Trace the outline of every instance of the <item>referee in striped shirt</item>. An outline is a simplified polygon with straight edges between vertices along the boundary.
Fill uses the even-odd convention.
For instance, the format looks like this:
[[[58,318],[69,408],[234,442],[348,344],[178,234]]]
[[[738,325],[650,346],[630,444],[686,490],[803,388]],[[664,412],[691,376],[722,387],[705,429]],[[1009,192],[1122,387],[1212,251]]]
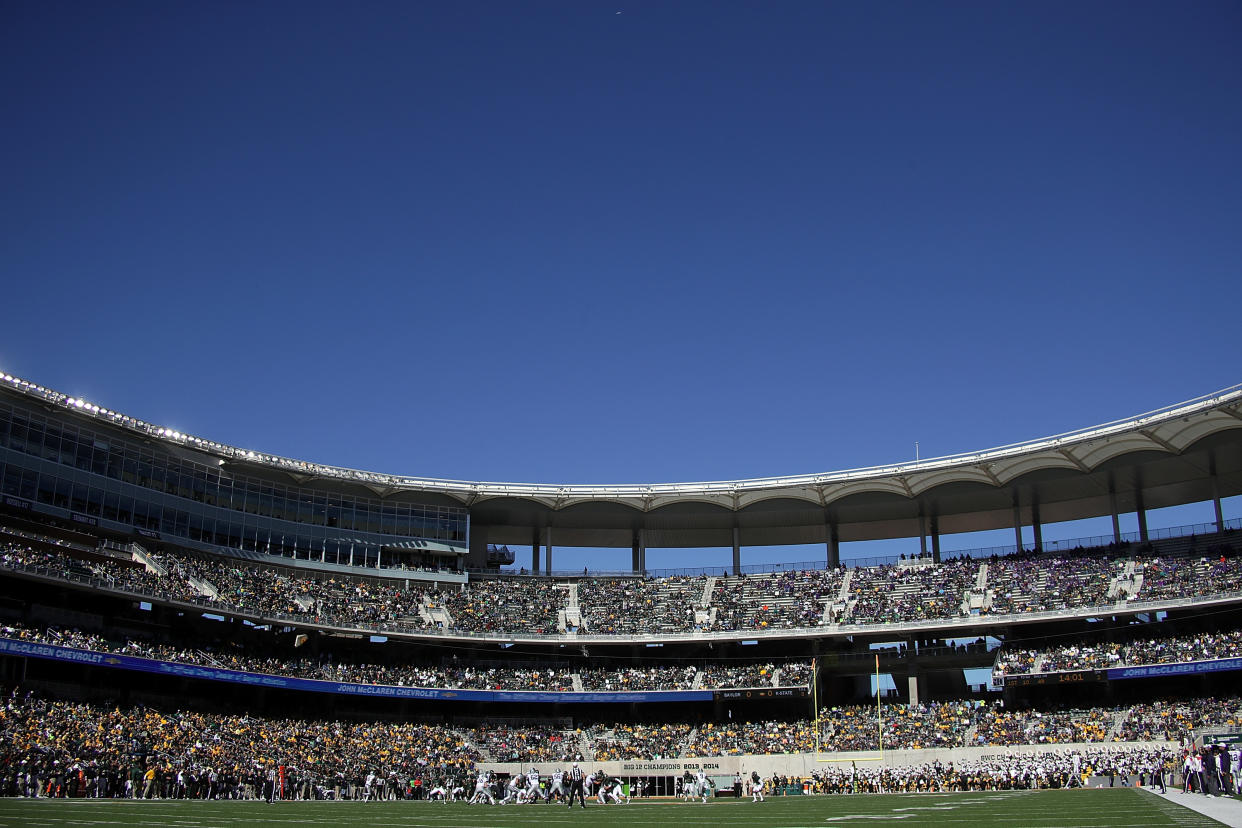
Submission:
[[[570,784],[569,796],[567,805],[571,809],[576,796],[583,809],[585,808],[584,783],[584,773],[575,761],[568,776]]]

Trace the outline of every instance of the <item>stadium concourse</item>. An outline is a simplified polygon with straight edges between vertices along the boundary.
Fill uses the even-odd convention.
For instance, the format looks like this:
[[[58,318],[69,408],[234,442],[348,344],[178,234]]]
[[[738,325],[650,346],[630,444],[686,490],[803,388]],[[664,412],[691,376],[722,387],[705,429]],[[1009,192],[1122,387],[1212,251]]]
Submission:
[[[536,486],[523,494],[345,470],[249,452],[164,429],[4,375],[0,389],[0,794],[73,798],[393,799],[470,796],[479,781],[501,802],[511,780],[532,778],[542,794],[575,763],[637,797],[673,797],[701,774],[723,795],[754,774],[767,794],[826,794],[1184,784],[1186,757],[1214,763],[1190,785],[1209,794],[1235,790],[1242,719],[1236,680],[1242,663],[1242,526],[1222,512],[1222,499],[1242,492],[1242,419],[1235,390],[1121,423],[913,468],[730,484],[727,497],[712,487],[578,492],[552,499]],[[552,533],[563,544],[587,539],[633,542],[634,573],[557,573],[550,567]],[[655,573],[643,566],[646,545],[726,537],[736,564],[726,571]],[[1049,548],[1040,538],[1040,520],[1113,514],[1124,506],[1138,514],[1141,532]],[[938,533],[988,528],[999,520],[1033,529],[1034,546],[942,556]],[[803,542],[808,536],[826,544],[823,562],[756,572],[738,563],[742,541]],[[897,535],[913,527],[931,541],[926,553],[867,565],[839,559],[839,540]],[[1195,501],[1213,503],[1216,522],[1148,532],[1145,509]],[[524,535],[547,565],[513,574],[488,544]],[[609,522],[646,496],[621,529]]]

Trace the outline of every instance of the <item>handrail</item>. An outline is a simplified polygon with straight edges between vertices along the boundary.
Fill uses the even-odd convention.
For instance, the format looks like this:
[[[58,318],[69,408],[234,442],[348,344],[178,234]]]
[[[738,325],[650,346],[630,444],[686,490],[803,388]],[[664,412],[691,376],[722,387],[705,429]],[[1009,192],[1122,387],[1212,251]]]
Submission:
[[[717,575],[729,566],[713,565],[698,567],[649,569],[642,573],[625,570],[591,570],[586,574],[577,570],[562,570],[527,572],[472,568],[462,570],[471,574],[498,576],[506,578],[538,578],[659,577]],[[1242,529],[1242,518],[1231,518],[1223,522],[1223,530],[1218,533],[1215,523],[1188,524],[1149,530],[1147,542],[1194,536],[1203,538],[1205,543],[1213,542],[1211,537]],[[1109,547],[1115,542],[1112,534],[1050,541],[1044,541],[1040,554],[1046,555],[1057,552]],[[747,575],[824,570],[828,568],[826,560],[752,564],[740,566],[741,573]],[[942,558],[961,557],[980,559],[1030,553],[1032,548],[1009,544],[996,546],[942,550]],[[895,564],[901,559],[901,555],[842,558],[841,565],[848,568],[857,568]],[[1120,533],[1121,543],[1136,544],[1143,541],[1139,532]]]

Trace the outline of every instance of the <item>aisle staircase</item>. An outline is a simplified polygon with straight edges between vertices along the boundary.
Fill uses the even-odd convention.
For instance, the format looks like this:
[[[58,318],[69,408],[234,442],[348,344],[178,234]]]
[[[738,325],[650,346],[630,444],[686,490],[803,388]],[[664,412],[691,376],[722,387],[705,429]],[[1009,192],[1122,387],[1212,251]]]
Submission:
[[[981,563],[978,574],[973,588],[966,592],[963,610],[964,614],[977,614],[987,609],[989,603],[988,598],[987,584],[989,568],[988,563]]]
[[[577,631],[582,625],[582,616],[578,593],[578,582],[572,582],[565,584],[557,584],[556,589],[566,589],[565,606],[557,612],[557,629],[569,637],[576,637]]]
[[[1115,713],[1112,725],[1108,733],[1107,738],[1109,742],[1116,740],[1121,734],[1122,730],[1130,715],[1132,708],[1128,707],[1119,710]]]

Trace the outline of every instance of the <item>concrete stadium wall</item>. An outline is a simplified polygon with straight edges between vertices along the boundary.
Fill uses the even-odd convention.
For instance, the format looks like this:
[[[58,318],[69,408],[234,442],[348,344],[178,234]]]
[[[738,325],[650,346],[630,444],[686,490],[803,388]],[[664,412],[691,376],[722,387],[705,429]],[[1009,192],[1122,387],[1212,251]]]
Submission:
[[[580,763],[589,772],[600,770],[611,776],[667,776],[702,770],[712,776],[732,776],[739,771],[748,776],[753,770],[766,778],[775,774],[798,778],[811,776],[816,770],[846,766],[852,762],[871,767],[879,766],[896,767],[927,764],[938,760],[943,764],[982,761],[994,757],[1108,749],[1178,747],[1178,743],[1166,741],[1130,742],[1061,743],[1050,745],[1034,745],[971,747],[939,749],[884,751],[882,755],[873,751],[818,754],[740,755],[659,760],[584,761]],[[511,763],[483,762],[478,766],[503,774],[523,773],[536,766],[542,775],[548,776],[557,768],[566,769],[569,763],[553,762]]]

